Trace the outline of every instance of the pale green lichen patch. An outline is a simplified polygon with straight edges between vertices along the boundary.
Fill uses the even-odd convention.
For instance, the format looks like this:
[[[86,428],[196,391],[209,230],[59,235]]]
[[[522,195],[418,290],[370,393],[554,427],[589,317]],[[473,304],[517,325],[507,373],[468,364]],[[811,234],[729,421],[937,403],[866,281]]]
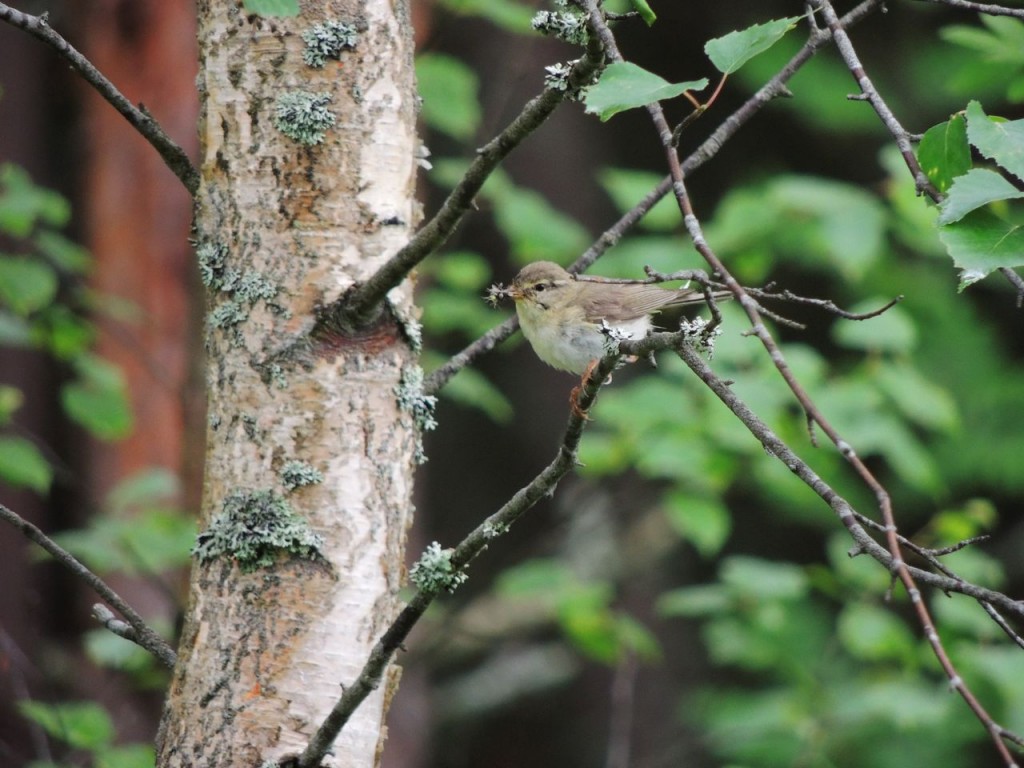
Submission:
[[[437,424],[435,413],[437,402],[436,396],[426,394],[424,390],[424,374],[422,368],[416,365],[411,365],[403,368],[401,380],[394,391],[396,395],[399,407],[411,415],[418,432],[430,431],[436,428]],[[427,459],[423,447],[421,437],[418,433],[415,453],[415,461],[420,464],[425,463]]]
[[[197,248],[196,255],[202,281],[207,288],[219,294],[221,300],[210,312],[207,318],[207,326],[211,328],[230,329],[248,319],[251,308],[259,301],[265,301],[270,309],[279,312],[285,311],[273,301],[279,293],[279,286],[257,270],[242,271],[227,265],[229,249],[221,243],[204,242]]]
[[[253,491],[235,490],[224,500],[220,514],[216,515],[208,528],[199,535],[192,552],[202,563],[222,558],[234,559],[244,573],[272,566],[281,554],[288,553],[303,559],[314,560],[321,559],[322,537],[310,529],[305,520],[295,513],[283,497],[270,490]]]
[[[317,24],[302,34],[302,38],[305,43],[303,58],[306,64],[311,67],[322,68],[328,59],[339,59],[342,51],[355,48],[359,35],[355,25],[334,20],[330,20]]]
[[[561,11],[540,11],[532,18],[532,27],[543,34],[553,36],[572,44],[583,46],[587,44],[588,34],[585,14],[566,3],[556,3],[566,9]]]
[[[322,143],[328,129],[335,124],[335,115],[327,106],[331,100],[330,94],[301,91],[291,91],[281,95],[276,102],[274,124],[284,134],[297,142],[310,146]]]
[[[225,270],[228,247],[221,243],[204,242],[197,248],[196,254],[202,282],[208,289],[219,290],[221,280]]]
[[[406,338],[413,352],[419,354],[423,347],[423,327],[414,313],[414,309],[402,303],[393,301],[389,296],[388,304],[393,314],[400,324]]]
[[[442,589],[452,592],[467,579],[466,574],[455,568],[451,560],[453,549],[442,549],[439,543],[435,541],[429,545],[416,563],[411,568],[409,574],[410,580],[420,589],[434,594]]]
[[[321,472],[310,464],[297,460],[291,460],[284,464],[279,474],[284,485],[289,491],[305,486],[322,483],[324,478]]]

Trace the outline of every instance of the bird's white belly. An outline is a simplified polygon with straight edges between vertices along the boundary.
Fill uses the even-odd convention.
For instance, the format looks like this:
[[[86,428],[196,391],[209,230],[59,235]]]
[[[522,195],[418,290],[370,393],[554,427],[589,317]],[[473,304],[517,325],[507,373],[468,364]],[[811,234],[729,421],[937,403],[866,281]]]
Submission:
[[[529,308],[520,303],[516,307],[523,332],[539,358],[556,369],[581,375],[592,362],[605,356],[607,337],[600,330],[600,326],[575,319],[562,322],[554,322],[541,314],[550,311],[539,308]],[[626,333],[634,340],[644,338],[651,327],[650,318],[646,316],[611,326]]]

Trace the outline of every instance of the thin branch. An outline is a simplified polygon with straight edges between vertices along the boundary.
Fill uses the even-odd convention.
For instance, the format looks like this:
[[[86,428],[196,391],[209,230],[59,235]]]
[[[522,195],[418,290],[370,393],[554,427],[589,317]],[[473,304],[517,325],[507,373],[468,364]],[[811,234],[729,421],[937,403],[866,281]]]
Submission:
[[[199,173],[186,154],[163,130],[154,118],[143,108],[137,108],[84,56],[63,37],[49,26],[46,15],[31,16],[0,2],[0,20],[25,31],[53,48],[107,101],[154,147],[169,168],[193,197],[197,193],[200,179]]]
[[[169,644],[147,625],[138,613],[106,583],[72,555],[60,546],[38,528],[5,506],[0,503],[0,518],[19,530],[27,538],[41,547],[123,615],[136,635],[132,640],[151,653],[162,663],[172,669],[176,661],[176,654]]]
[[[846,23],[839,18],[830,2],[823,2],[819,9],[835,41],[837,48],[847,67],[860,87],[863,99],[869,102],[893,138],[914,180],[918,191],[928,195],[937,204],[945,197],[930,181],[922,170],[911,145],[915,137],[903,127],[880,94],[865,70],[845,30]],[[946,4],[992,14],[1024,17],[1024,11],[1019,10],[1009,13],[994,13],[998,6],[983,6],[977,3],[969,3],[962,0],[942,0]],[[1017,291],[1017,307],[1024,305],[1024,279],[1011,269],[1000,268],[1000,272]],[[1008,12],[1012,9],[1000,9]]]
[[[777,369],[805,411],[821,428],[875,496],[885,525],[885,537],[892,560],[892,570],[906,589],[928,642],[948,679],[992,737],[995,747],[1008,766],[1015,765],[1006,745],[997,733],[998,726],[963,681],[947,654],[909,568],[902,557],[890,495],[849,444],[823,415],[797,380],[774,339],[765,327],[754,301],[728,271],[706,241],[699,221],[693,210],[670,128],[659,103],[655,102],[646,106],[662,144],[673,183],[673,190],[687,229],[695,246],[715,273],[720,275],[739,301],[749,318],[754,334],[758,336]],[[847,65],[869,98],[877,94],[864,72],[831,4],[826,0],[821,0],[820,8]],[[610,61],[622,60],[613,35],[603,17],[597,0],[578,0],[588,16],[588,26],[592,33],[600,38]],[[874,98],[871,103],[892,132],[911,171],[927,185],[928,181],[918,165],[910,145],[910,139],[880,98]]]
[[[721,123],[718,127],[681,165],[686,176],[691,174],[716,155],[723,144],[735,134],[765,106],[780,96],[789,95],[785,84],[832,38],[829,30],[821,30],[809,38],[799,51],[764,85]],[[568,269],[572,273],[584,272],[613,246],[672,189],[672,178],[667,175],[644,198],[603,233]],[[512,317],[474,341],[429,375],[424,383],[427,394],[437,394],[457,372],[510,336],[518,329],[518,319]],[[864,0],[843,17],[844,26],[855,25],[871,11],[877,0]]]
[[[387,292],[397,285],[423,260],[442,246],[470,209],[477,194],[494,169],[525,139],[539,128],[570,93],[589,82],[601,65],[602,57],[598,50],[589,48],[585,55],[574,63],[568,76],[568,89],[564,91],[549,87],[529,102],[518,116],[499,134],[477,152],[477,156],[463,177],[448,196],[435,216],[420,229],[407,244],[385,263],[365,282],[356,286],[338,301],[335,309],[327,309],[340,318],[345,326],[359,327],[369,321],[378,310]]]
[[[1024,19],[1024,9],[1009,8],[1001,6],[974,2],[970,0],[918,0],[922,2],[929,2],[933,3],[995,16],[1011,16]]]
[[[641,357],[670,348],[733,413],[762,445],[768,455],[778,460],[829,505],[854,539],[858,553],[867,554],[881,564],[891,573],[906,566],[916,580],[944,592],[959,593],[981,602],[988,602],[1024,620],[1024,601],[1015,600],[1002,593],[970,583],[956,576],[949,576],[906,565],[872,537],[862,523],[866,522],[882,534],[886,528],[865,517],[833,489],[779,437],[773,432],[733,390],[730,382],[717,376],[691,344],[686,335],[675,332],[657,332],[640,340],[620,342],[619,349],[623,354]]]
[[[818,307],[841,318],[856,321],[861,321],[871,319],[881,315],[903,300],[905,296],[899,295],[877,309],[862,313],[855,313],[842,309],[830,300],[799,296],[788,290],[778,294],[748,288],[747,291],[752,295],[764,298],[773,298]]]
[[[605,357],[581,386],[575,409],[571,408],[567,427],[557,454],[549,465],[499,509],[468,534],[451,552],[449,561],[454,574],[462,574],[468,566],[494,539],[503,534],[526,512],[543,498],[552,494],[559,481],[579,465],[578,448],[590,411],[604,382],[614,370],[621,356],[617,353]],[[353,713],[366,697],[379,686],[388,665],[420,618],[442,590],[444,585],[436,584],[430,587],[422,585],[374,646],[361,672],[351,684],[343,687],[342,694],[301,755],[291,760],[282,761],[282,768],[312,768],[318,766]]]
[[[101,603],[94,604],[92,613],[93,617],[109,631],[116,635],[132,642],[138,644],[138,634],[131,625],[117,618],[114,613]]]
[[[429,374],[426,378],[424,384],[424,389],[427,395],[434,395],[449,382],[452,377],[478,357],[488,352],[513,334],[520,327],[517,316],[512,316],[477,339]]]
[[[33,666],[32,660],[18,645],[14,639],[7,631],[0,627],[0,651],[4,658],[4,672],[10,686],[13,690],[16,700],[28,700],[33,698],[31,691],[27,683],[23,669]],[[48,763],[53,760],[46,731],[36,722],[30,718],[26,718],[26,722],[33,746],[35,757],[44,760]]]
[[[1018,647],[1024,649],[1024,639],[1011,627],[1003,616],[988,602],[982,601],[981,604],[983,608],[993,620]]]
[[[1002,267],[998,270],[1017,291],[1016,302],[1016,307],[1021,308],[1024,304],[1024,279],[1016,272],[1010,268]]]
[[[630,765],[631,737],[635,713],[635,697],[637,681],[638,664],[635,652],[630,651],[624,654],[615,667],[610,694],[610,712],[608,728],[608,745],[606,751],[605,768],[626,768]]]
[[[822,2],[818,9],[831,32],[836,47],[862,92],[893,138],[914,180],[918,190],[927,194],[937,203],[942,196],[931,183],[921,168],[912,147],[912,136],[899,122],[866,73],[860,61],[842,22],[841,22],[830,2]]]

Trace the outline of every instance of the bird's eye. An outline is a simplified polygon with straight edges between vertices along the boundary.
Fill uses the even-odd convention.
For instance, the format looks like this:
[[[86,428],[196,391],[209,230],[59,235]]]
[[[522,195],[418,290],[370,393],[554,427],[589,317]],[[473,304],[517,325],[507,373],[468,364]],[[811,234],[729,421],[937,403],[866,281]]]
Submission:
[[[545,290],[546,286],[544,283],[537,283],[534,288],[536,292],[540,292]]]

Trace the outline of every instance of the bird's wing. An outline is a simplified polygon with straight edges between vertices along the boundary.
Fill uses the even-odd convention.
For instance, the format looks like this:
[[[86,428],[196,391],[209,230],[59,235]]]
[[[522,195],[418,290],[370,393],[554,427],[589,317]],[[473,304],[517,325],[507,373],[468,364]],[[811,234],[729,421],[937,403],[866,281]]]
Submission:
[[[586,319],[596,323],[603,319],[612,324],[632,321],[666,307],[703,302],[703,294],[699,291],[683,289],[677,290],[670,290],[651,285],[624,285],[592,284],[582,283],[583,290],[580,295],[580,299]]]

